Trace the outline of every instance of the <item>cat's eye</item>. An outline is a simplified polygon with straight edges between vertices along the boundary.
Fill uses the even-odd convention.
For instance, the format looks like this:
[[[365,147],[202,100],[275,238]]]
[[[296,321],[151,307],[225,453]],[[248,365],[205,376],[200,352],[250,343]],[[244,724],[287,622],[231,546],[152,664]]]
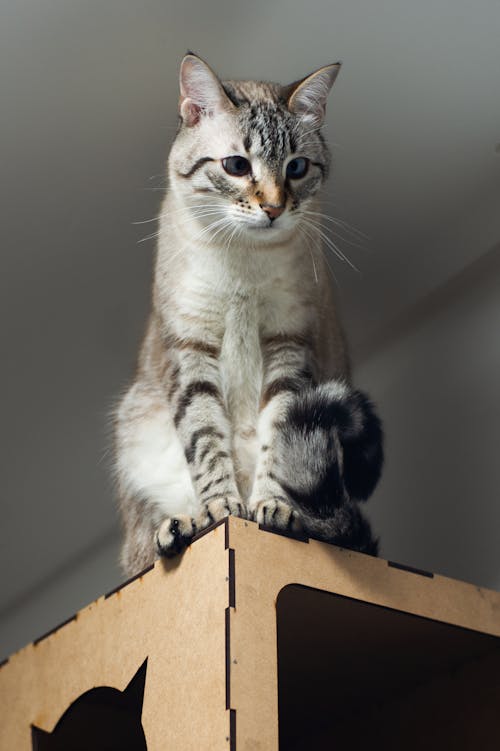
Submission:
[[[298,179],[304,177],[308,170],[309,160],[302,157],[298,157],[291,160],[288,164],[286,168],[286,177],[290,179]]]
[[[222,165],[225,171],[230,175],[239,177],[247,175],[251,172],[251,167],[250,163],[246,158],[239,156],[232,156],[222,159]]]

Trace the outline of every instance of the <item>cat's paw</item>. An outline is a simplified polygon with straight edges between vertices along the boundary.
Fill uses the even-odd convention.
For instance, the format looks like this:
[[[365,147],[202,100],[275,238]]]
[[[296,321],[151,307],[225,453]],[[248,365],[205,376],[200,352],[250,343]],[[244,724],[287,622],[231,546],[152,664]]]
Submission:
[[[247,518],[247,510],[245,505],[241,499],[236,496],[228,495],[223,495],[213,498],[205,503],[202,511],[200,521],[205,526],[217,522],[230,515],[242,518]]]
[[[189,545],[193,537],[198,530],[197,524],[192,517],[185,515],[180,515],[163,520],[155,536],[155,544],[158,555],[166,557],[172,557],[176,555]]]
[[[302,531],[302,527],[299,513],[283,500],[275,498],[273,499],[260,501],[255,504],[252,509],[252,518],[258,523],[264,526],[291,532],[298,532]]]

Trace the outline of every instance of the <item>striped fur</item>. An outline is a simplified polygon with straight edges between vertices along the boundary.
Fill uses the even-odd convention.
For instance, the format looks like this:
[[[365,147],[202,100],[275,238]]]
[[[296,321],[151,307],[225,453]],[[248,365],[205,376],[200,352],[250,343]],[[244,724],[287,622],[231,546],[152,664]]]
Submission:
[[[330,65],[291,86],[253,82],[220,81],[203,61],[189,53],[181,65],[180,125],[168,161],[169,189],[161,209],[151,317],[140,353],[136,378],[116,411],[116,476],[125,534],[122,561],[128,574],[148,565],[157,554],[171,555],[182,549],[197,531],[231,513],[280,528],[305,529],[317,533],[328,517],[304,495],[300,475],[315,466],[308,448],[310,441],[296,424],[319,383],[350,395],[348,358],[319,238],[308,228],[305,211],[317,209],[316,198],[330,168],[330,155],[320,131],[327,95],[339,68]],[[358,529],[356,545],[368,528],[356,504],[356,482],[339,474],[337,481],[346,495],[330,509],[337,520],[322,537],[347,542],[349,526]],[[340,434],[317,461],[323,474],[341,458],[345,448]],[[248,160],[250,170],[242,176],[232,175],[224,165],[230,155]],[[309,160],[305,174],[297,179],[289,176],[288,163],[298,157]],[[342,399],[355,410],[357,396]],[[352,478],[363,463],[359,458],[353,463]],[[287,469],[286,443],[291,444]],[[327,407],[334,422],[338,413]]]

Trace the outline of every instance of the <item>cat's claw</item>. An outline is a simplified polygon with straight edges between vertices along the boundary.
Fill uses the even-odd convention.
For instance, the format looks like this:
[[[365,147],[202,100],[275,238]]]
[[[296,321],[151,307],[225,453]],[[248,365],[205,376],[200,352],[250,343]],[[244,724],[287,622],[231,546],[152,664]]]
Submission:
[[[216,522],[230,515],[242,518],[247,518],[247,511],[245,505],[239,498],[226,495],[215,498],[206,503],[200,517],[205,521],[205,526]]]
[[[252,516],[257,523],[267,527],[293,532],[298,532],[302,531],[302,526],[300,522],[300,515],[287,503],[279,499],[269,499],[271,500],[261,501],[256,504],[253,509]]]
[[[195,521],[192,517],[184,515],[180,515],[175,517],[165,519],[160,526],[155,535],[155,542],[157,551],[160,556],[171,557],[176,555],[189,545],[193,537],[197,531],[197,526]]]
[[[155,544],[158,555],[165,557],[172,557],[178,554],[188,546],[196,534],[212,524],[217,522],[230,515],[238,516],[242,518],[247,518],[247,511],[243,502],[236,497],[226,496],[221,496],[213,499],[204,505],[200,513],[195,519],[190,516],[180,515],[165,519],[160,526],[155,535]]]

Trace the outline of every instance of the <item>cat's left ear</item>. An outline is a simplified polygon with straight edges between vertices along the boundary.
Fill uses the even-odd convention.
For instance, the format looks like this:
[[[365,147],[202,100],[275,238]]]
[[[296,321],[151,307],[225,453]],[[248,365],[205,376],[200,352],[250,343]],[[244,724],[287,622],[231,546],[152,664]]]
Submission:
[[[326,109],[326,100],[341,67],[341,63],[339,62],[321,68],[303,79],[290,85],[287,90],[287,104],[289,111],[300,116],[306,121],[319,127],[324,121]]]
[[[203,60],[192,53],[187,53],[183,59],[180,71],[180,92],[179,111],[184,124],[190,127],[197,124],[201,117],[206,115],[210,116],[222,111],[234,108],[234,106],[226,94],[217,76]]]

